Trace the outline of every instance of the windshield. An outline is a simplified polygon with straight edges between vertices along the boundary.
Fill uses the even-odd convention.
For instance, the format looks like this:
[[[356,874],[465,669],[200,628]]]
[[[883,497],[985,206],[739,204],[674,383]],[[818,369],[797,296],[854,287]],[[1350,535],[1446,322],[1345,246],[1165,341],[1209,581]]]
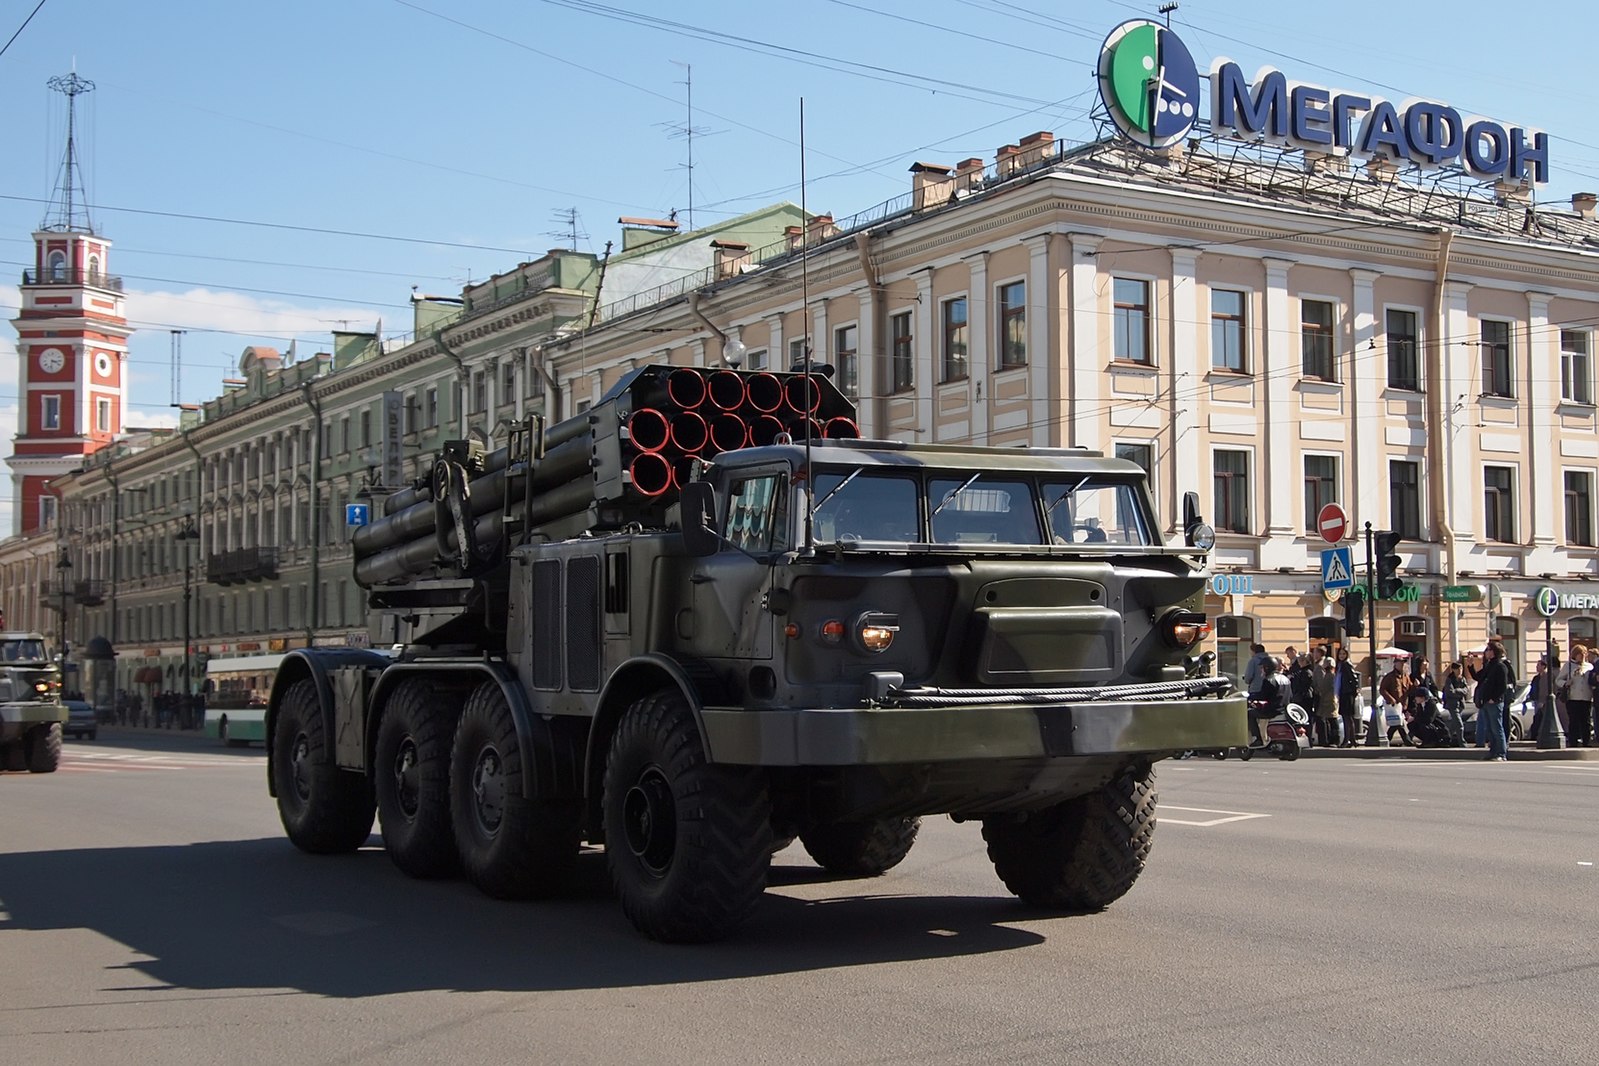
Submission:
[[[46,657],[43,642],[38,640],[7,640],[0,643],[0,661],[13,662],[35,662],[44,661]]]
[[[821,501],[815,513],[815,537],[822,542],[867,541],[912,543],[921,540],[918,482],[911,476],[873,474],[853,470],[849,473],[827,472],[819,474],[815,483],[816,498]]]
[[[1085,478],[1070,480],[1048,480],[1043,484],[1049,527],[1053,543],[1068,544],[1150,545],[1156,543],[1152,520],[1135,485]]]

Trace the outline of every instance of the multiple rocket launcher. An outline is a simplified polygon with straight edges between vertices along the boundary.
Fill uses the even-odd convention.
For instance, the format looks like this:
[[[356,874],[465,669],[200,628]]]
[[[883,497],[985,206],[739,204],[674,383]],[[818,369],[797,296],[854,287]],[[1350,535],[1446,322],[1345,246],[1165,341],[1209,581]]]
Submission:
[[[695,464],[724,452],[793,440],[859,437],[854,406],[827,377],[815,374],[656,366],[631,371],[589,410],[552,426],[537,441],[530,432],[514,436],[511,444],[487,455],[461,441],[448,444],[429,478],[386,498],[383,517],[357,530],[353,538],[356,582],[370,589],[432,576],[462,576],[488,569],[504,558],[513,535],[536,533],[556,540],[593,529],[664,525],[666,509],[677,501],[678,489],[694,477]]]

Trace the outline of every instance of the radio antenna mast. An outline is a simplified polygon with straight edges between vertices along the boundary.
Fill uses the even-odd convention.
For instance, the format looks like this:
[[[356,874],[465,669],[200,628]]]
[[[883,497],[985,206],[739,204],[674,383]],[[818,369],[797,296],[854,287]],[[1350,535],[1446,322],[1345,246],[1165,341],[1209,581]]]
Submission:
[[[95,83],[79,77],[74,71],[68,75],[51,77],[47,82],[48,88],[66,95],[68,99],[68,122],[65,154],[52,205],[53,213],[46,218],[41,228],[46,231],[94,233],[82,180],[75,140],[75,112],[76,98],[94,90]]]
[[[812,373],[812,342],[808,295],[808,275],[809,229],[806,202],[806,167],[804,101],[802,96],[799,101],[799,135],[800,157],[802,310],[804,369],[804,409],[801,419],[805,435],[805,464],[807,480],[805,534],[805,548],[808,554],[814,549],[813,534],[815,498],[811,451],[813,420],[810,408],[816,386]]]

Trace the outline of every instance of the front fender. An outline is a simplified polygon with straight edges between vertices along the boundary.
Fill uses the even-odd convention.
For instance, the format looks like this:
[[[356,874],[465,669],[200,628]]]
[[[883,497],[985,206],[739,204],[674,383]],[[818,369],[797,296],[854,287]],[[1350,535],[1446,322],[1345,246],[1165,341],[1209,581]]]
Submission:
[[[703,749],[709,758],[702,713],[705,699],[713,698],[719,687],[709,671],[658,653],[650,653],[626,660],[610,676],[601,692],[594,721],[590,730],[585,760],[584,789],[591,803],[597,802],[607,753],[614,730],[622,715],[635,701],[663,688],[677,687],[693,713]]]

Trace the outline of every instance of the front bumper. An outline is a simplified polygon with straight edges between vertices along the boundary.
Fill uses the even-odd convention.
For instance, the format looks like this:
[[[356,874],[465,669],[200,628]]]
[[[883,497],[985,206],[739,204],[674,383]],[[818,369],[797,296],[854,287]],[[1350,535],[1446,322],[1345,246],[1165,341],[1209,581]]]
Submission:
[[[35,725],[51,723],[66,723],[69,711],[64,705],[42,702],[7,702],[0,705],[0,742],[18,738]]]
[[[1246,745],[1250,737],[1244,696],[1149,699],[1079,699],[1071,702],[1027,701],[1012,693],[1009,703],[937,703],[931,696],[912,705],[760,710],[720,707],[704,707],[700,716],[712,762],[764,766],[848,766],[1142,754],[1156,756],[1191,749],[1216,749]]]

